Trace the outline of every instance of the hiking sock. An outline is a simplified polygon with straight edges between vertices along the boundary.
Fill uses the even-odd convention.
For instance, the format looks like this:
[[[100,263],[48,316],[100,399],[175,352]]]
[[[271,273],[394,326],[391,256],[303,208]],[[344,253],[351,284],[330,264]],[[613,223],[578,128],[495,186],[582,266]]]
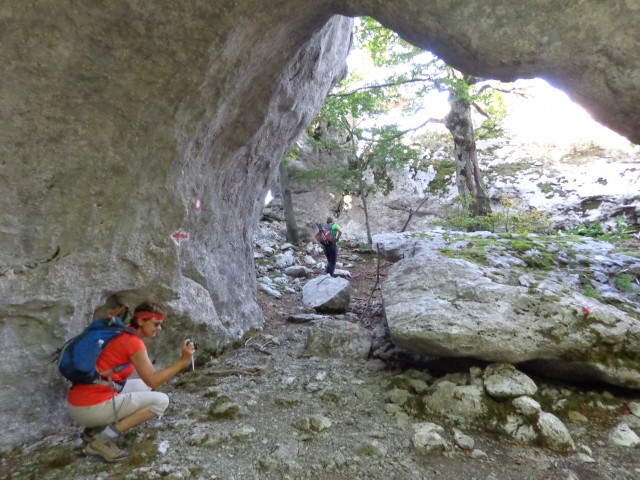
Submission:
[[[120,432],[119,432],[114,428],[115,427],[110,425],[105,428],[99,435],[103,437],[109,439],[114,440],[119,437]]]

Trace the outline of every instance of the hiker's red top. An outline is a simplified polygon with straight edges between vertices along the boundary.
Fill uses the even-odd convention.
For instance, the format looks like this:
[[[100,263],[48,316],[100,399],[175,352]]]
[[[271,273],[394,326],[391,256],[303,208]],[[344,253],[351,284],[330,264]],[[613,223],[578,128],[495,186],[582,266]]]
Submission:
[[[98,372],[102,372],[127,363],[131,361],[130,358],[136,352],[142,350],[146,350],[146,346],[140,337],[124,332],[112,339],[107,345],[99,356],[96,367]],[[68,403],[73,406],[89,406],[99,404],[111,400],[112,396],[111,388],[107,385],[93,384],[74,384],[69,391],[67,399]],[[113,380],[117,382],[122,381],[129,377],[135,370],[133,364],[129,364],[126,368],[118,372],[113,373]],[[113,393],[117,396],[117,391]]]

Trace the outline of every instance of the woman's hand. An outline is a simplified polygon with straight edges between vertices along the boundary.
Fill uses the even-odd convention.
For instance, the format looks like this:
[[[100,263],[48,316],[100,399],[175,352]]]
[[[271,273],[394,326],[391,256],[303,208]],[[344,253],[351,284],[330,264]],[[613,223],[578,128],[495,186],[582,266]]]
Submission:
[[[175,376],[181,370],[191,363],[192,357],[195,351],[195,343],[188,339],[183,341],[182,345],[181,358],[168,367],[157,372],[149,358],[146,350],[141,350],[134,353],[130,358],[138,374],[148,387],[155,388],[163,384]]]
[[[194,355],[196,348],[195,349],[195,344],[192,340],[188,339],[187,339],[183,341],[182,346],[181,359],[186,361],[190,361],[192,356]]]

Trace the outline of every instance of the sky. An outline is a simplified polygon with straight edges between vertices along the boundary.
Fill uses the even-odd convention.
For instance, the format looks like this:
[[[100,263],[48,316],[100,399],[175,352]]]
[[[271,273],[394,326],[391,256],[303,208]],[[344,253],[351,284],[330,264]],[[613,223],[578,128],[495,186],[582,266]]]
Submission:
[[[626,149],[631,147],[628,140],[594,120],[585,109],[575,103],[563,92],[551,86],[542,79],[533,79],[515,81],[514,86],[526,88],[532,98],[513,102],[506,124],[523,140],[538,143],[550,143],[554,144],[573,143],[596,143],[604,147]]]

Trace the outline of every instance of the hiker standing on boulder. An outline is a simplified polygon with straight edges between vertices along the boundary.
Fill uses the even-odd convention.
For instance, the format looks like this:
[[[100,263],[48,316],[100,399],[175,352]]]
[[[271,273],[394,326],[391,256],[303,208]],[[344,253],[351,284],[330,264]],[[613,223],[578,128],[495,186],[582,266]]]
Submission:
[[[335,277],[334,273],[338,254],[338,242],[342,234],[342,231],[331,216],[327,217],[325,225],[318,225],[318,231],[315,237],[318,243],[322,245],[323,251],[327,259],[327,264],[325,269],[325,273]]]
[[[108,342],[100,354],[96,364],[97,371],[103,373],[110,372],[110,378],[104,377],[100,383],[86,384],[74,383],[69,391],[67,399],[68,414],[73,421],[86,427],[83,433],[83,439],[88,442],[84,450],[90,454],[97,455],[110,462],[116,462],[128,456],[128,452],[121,450],[115,442],[119,435],[140,424],[164,413],[169,403],[169,397],[164,393],[151,391],[152,388],[160,386],[172,378],[181,370],[191,363],[196,346],[191,340],[185,340],[182,345],[180,358],[170,366],[157,372],[148,356],[143,339],[156,337],[166,316],[155,303],[145,302],[136,307],[129,328]],[[135,370],[140,378],[127,380]]]

